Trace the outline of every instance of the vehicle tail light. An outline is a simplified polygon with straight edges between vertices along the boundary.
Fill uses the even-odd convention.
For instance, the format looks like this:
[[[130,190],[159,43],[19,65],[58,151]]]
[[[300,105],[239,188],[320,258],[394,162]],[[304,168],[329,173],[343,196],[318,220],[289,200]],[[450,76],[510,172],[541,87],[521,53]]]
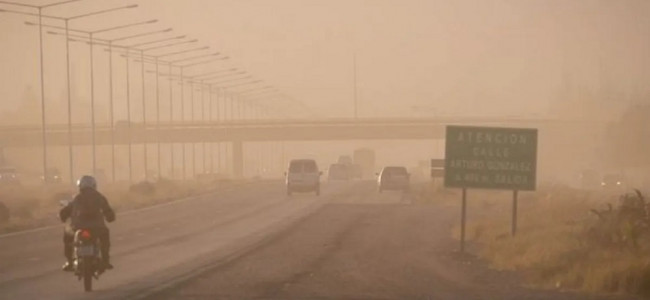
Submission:
[[[80,233],[81,238],[85,239],[89,239],[91,238],[91,234],[89,230],[82,230],[81,235]]]

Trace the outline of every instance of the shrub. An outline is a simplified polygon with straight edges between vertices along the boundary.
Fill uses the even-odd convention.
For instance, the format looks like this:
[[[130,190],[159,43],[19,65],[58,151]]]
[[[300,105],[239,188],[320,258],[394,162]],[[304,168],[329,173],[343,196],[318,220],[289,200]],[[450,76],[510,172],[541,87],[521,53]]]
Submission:
[[[150,195],[154,194],[156,189],[155,185],[147,181],[142,181],[144,182],[140,182],[133,185],[129,188],[129,191],[135,193],[142,195]]]
[[[638,251],[640,236],[648,234],[650,226],[650,216],[648,210],[648,206],[642,194],[639,190],[635,190],[636,193],[621,195],[619,207],[615,209],[609,203],[607,209],[599,210],[593,209],[590,211],[598,217],[598,221],[589,228],[587,232],[588,241],[594,243],[598,246],[609,248],[630,248]]]
[[[526,271],[533,283],[546,287],[579,289],[597,292],[619,292],[650,295],[650,217],[649,208],[642,193],[638,191],[620,196],[617,205],[609,204],[603,209],[588,209],[594,202],[579,191],[554,189],[546,193],[536,193],[535,201],[522,201],[520,229],[516,237],[502,236],[510,224],[500,213],[488,214],[477,224],[471,224],[469,232],[481,246],[479,253],[490,261],[491,266],[500,269]]]
[[[31,219],[38,208],[40,202],[38,198],[25,198],[17,200],[15,206],[12,210],[12,215],[18,218],[27,219]]]

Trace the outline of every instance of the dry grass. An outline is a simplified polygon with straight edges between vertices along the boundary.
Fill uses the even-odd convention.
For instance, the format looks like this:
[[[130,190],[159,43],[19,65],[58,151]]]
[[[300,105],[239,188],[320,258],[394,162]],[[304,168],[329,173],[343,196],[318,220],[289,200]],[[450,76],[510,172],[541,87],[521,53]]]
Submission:
[[[0,200],[10,211],[10,219],[0,223],[0,233],[4,233],[60,223],[58,219],[59,200],[70,200],[77,191],[70,187],[50,185],[52,186],[0,188]],[[135,209],[207,192],[233,183],[227,180],[209,181],[176,181],[162,180],[155,183],[130,185],[126,184],[117,184],[104,187],[101,191],[108,199],[111,205],[117,212]]]
[[[441,201],[445,201],[449,204],[454,204],[455,202],[451,201],[449,196],[456,195],[460,195],[459,191],[450,189],[446,189],[442,186],[442,182],[439,178],[438,180],[434,181],[419,182],[411,183],[411,191],[413,198],[414,203],[424,204],[428,204],[435,203],[440,204]]]
[[[628,243],[612,244],[594,240],[593,235],[594,230],[603,230],[597,216],[589,211],[595,208],[602,208],[605,204],[600,195],[561,187],[546,188],[533,193],[522,193],[519,202],[519,225],[516,237],[510,236],[510,201],[505,200],[503,192],[472,191],[473,209],[480,208],[480,213],[468,218],[467,237],[476,247],[476,254],[490,262],[494,269],[518,271],[526,275],[532,285],[549,288],[566,288],[597,292],[630,293],[650,296],[650,235],[642,235],[637,246],[631,247]],[[459,229],[454,227],[453,236],[459,237]],[[610,203],[617,207],[618,202],[610,199]]]

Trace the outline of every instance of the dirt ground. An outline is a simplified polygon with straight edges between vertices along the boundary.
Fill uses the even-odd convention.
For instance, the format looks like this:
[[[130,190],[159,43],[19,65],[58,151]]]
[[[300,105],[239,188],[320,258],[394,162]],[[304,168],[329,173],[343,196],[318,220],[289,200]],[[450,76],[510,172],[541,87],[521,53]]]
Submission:
[[[395,193],[378,194],[368,185],[348,197],[333,200],[317,212],[237,258],[214,268],[198,276],[150,296],[149,299],[631,299],[615,295],[588,295],[562,291],[535,290],[522,287],[521,274],[490,270],[484,263],[470,255],[461,255],[457,252],[458,242],[450,239],[450,230],[458,219],[458,208],[445,204],[414,204]],[[298,196],[290,201],[301,201]]]

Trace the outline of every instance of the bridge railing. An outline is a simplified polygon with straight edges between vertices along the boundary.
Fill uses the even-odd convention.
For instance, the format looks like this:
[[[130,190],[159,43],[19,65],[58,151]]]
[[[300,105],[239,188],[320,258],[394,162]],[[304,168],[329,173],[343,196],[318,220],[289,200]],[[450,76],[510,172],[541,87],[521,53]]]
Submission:
[[[574,123],[607,123],[603,120],[580,120],[546,119],[504,118],[448,118],[373,118],[353,119],[349,118],[313,119],[280,119],[246,120],[201,121],[189,122],[163,122],[159,123],[151,122],[145,124],[138,122],[126,123],[119,121],[114,124],[113,129],[117,131],[136,130],[163,130],[175,128],[189,129],[194,128],[247,128],[325,126],[348,126],[357,124],[361,126],[386,125],[402,126],[417,125],[472,124],[493,125],[508,124],[524,126],[528,124]],[[41,125],[0,125],[0,132],[29,132],[42,130]],[[68,131],[68,124],[47,124],[46,130],[52,132]],[[92,128],[89,124],[72,124],[72,131],[86,131]],[[104,131],[110,129],[110,123],[98,123],[94,128]]]

